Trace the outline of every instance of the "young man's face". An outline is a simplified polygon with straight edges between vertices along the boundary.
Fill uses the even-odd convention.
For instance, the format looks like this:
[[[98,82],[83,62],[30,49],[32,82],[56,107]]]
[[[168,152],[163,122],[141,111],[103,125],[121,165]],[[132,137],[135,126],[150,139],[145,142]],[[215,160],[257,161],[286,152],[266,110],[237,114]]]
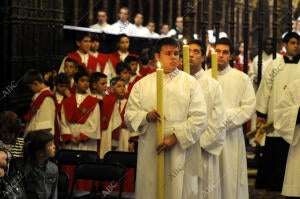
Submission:
[[[285,45],[287,53],[285,53],[289,56],[296,56],[298,54],[299,46],[299,41],[295,38],[292,37],[292,39],[291,37],[287,43],[285,43]]]
[[[127,52],[129,47],[129,38],[127,37],[122,37],[119,42],[118,46],[120,51],[125,52]]]
[[[138,62],[136,61],[131,61],[129,64],[130,70],[131,68],[131,73],[134,74],[136,73],[138,65]]]
[[[77,92],[82,94],[86,93],[89,87],[89,77],[87,76],[82,76],[82,77],[78,79],[77,88],[76,86]]]
[[[124,98],[126,90],[125,87],[125,82],[123,81],[118,81],[114,87],[113,86],[113,91],[117,98],[120,99]]]
[[[161,49],[160,53],[155,53],[155,58],[159,61],[161,65],[164,70],[164,73],[170,73],[172,72],[178,67],[179,63],[179,48],[176,46],[169,45],[165,45],[161,47]]]
[[[218,64],[218,70],[221,71],[225,69],[228,65],[230,60],[231,60],[231,56],[230,47],[227,45],[221,44],[217,44],[215,50],[217,52]]]
[[[135,25],[139,26],[142,25],[143,21],[143,15],[139,14],[137,14],[134,19],[134,21]]]
[[[204,56],[202,55],[201,48],[199,45],[195,44],[190,44],[189,46],[190,52],[189,50],[190,60],[190,67],[196,67],[201,66],[201,65],[204,60]]]
[[[70,77],[73,77],[78,71],[78,69],[76,68],[74,63],[72,62],[65,62],[64,69],[65,73]]]
[[[107,21],[107,17],[106,12],[101,11],[97,13],[97,15],[98,23],[101,24],[105,23]]]
[[[71,86],[70,85],[64,84],[57,84],[56,87],[56,93],[57,91],[60,95],[64,95],[64,94],[66,90],[67,89]]]
[[[97,40],[91,42],[90,51],[93,52],[97,52],[99,48],[100,44],[99,41],[95,41]]]
[[[84,53],[88,53],[89,49],[90,51],[91,42],[91,38],[89,36],[85,36],[81,41],[76,41],[76,43],[80,52]]]
[[[120,20],[123,22],[127,21],[129,15],[128,10],[129,9],[120,9],[119,16]]]
[[[126,69],[125,69],[120,72],[120,76],[124,81],[125,79],[125,83],[128,83],[130,79],[130,71],[129,71]]]
[[[93,83],[93,90],[97,92],[97,93],[102,95],[107,89],[107,78],[101,78],[96,82],[98,83]]]

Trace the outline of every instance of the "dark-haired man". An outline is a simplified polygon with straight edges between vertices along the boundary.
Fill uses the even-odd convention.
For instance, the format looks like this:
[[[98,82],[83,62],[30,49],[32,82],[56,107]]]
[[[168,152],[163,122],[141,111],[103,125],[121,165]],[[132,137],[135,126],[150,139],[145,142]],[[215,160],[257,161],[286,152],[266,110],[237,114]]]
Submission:
[[[224,146],[220,156],[220,169],[222,198],[239,199],[245,199],[249,198],[248,190],[247,167],[245,145],[243,130],[242,125],[250,119],[254,113],[256,100],[254,90],[250,78],[244,73],[233,68],[229,64],[229,62],[232,57],[233,49],[231,42],[228,38],[222,38],[216,41],[216,49],[218,60],[218,80],[221,85],[223,91],[225,110],[225,118],[224,127],[226,130],[226,136]],[[207,71],[211,76],[211,68]]]
[[[193,77],[186,73],[177,69],[179,62],[179,43],[174,38],[164,38],[159,40],[156,45],[155,57],[161,64],[164,71],[164,108],[165,117],[162,119],[156,109],[156,73],[149,74],[135,84],[132,90],[126,107],[125,118],[128,127],[139,134],[139,139],[136,190],[136,198],[151,199],[156,197],[157,191],[157,177],[156,173],[157,169],[157,153],[164,151],[165,164],[164,193],[164,198],[181,199],[186,199],[197,198],[198,190],[198,179],[202,170],[198,167],[201,156],[199,138],[206,126],[206,104],[199,85]],[[157,145],[156,140],[156,121],[165,119],[165,124],[164,141]]]
[[[278,103],[288,84],[294,80],[300,78],[300,67],[299,42],[300,36],[294,32],[288,32],[284,37],[282,41],[286,50],[286,55],[278,57],[270,63],[265,72],[262,80],[257,92],[257,103],[256,107],[257,115],[257,126],[259,126],[267,121],[273,121],[274,112],[274,108]],[[261,163],[259,168],[256,182],[256,186],[260,188],[265,188],[273,190],[281,191],[283,182],[289,145],[286,141],[285,142],[275,130],[267,135],[265,142],[265,145]]]

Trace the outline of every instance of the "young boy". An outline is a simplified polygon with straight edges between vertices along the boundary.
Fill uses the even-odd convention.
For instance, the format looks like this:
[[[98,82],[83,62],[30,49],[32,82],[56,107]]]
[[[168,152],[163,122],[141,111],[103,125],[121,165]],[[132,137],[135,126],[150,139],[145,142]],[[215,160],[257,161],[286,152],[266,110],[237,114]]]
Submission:
[[[100,112],[98,103],[98,99],[93,97],[88,94],[89,82],[89,77],[87,72],[83,71],[77,73],[74,78],[76,85],[76,93],[63,101],[62,109],[61,114],[61,136],[64,143],[63,147],[68,149],[83,150],[92,150],[96,151],[97,147],[97,139],[100,139],[100,127],[99,123],[100,119]]]
[[[56,107],[56,119],[55,128],[54,142],[57,147],[60,143],[60,135],[61,117],[61,110],[63,102],[65,99],[71,96],[70,85],[70,80],[67,74],[65,73],[59,73],[56,77],[54,81],[55,85],[55,89]]]
[[[107,76],[105,74],[98,72],[94,72],[90,77],[90,86],[91,96],[92,96],[99,99],[99,100],[103,100],[103,96],[104,96],[107,89]]]
[[[125,97],[125,81],[120,77],[114,77],[110,83],[112,88],[112,92],[108,95],[103,98],[103,108],[101,113],[102,123],[101,122],[102,128],[102,141],[100,149],[100,158],[103,158],[106,152],[113,150],[124,151],[128,151],[129,147],[128,142],[130,133],[127,129],[127,127],[124,121],[124,113],[127,100]]]
[[[99,67],[101,72],[104,73],[108,59],[108,54],[105,54],[101,53],[98,51],[100,46],[100,41],[99,37],[97,33],[92,33],[91,36],[91,42],[90,51],[89,53],[97,59]]]
[[[30,69],[24,74],[23,78],[23,82],[34,94],[31,105],[30,109],[24,118],[27,122],[24,136],[26,136],[28,132],[41,129],[51,129],[50,133],[51,132],[54,136],[55,127],[54,129],[55,119],[55,99],[54,95],[51,91],[50,88],[45,85],[44,80],[40,72],[34,69]]]
[[[75,89],[74,78],[75,75],[78,71],[78,65],[77,61],[69,57],[68,56],[65,60],[64,65],[64,72],[66,73],[70,80],[70,88],[72,93],[75,93],[76,87]]]
[[[91,37],[89,33],[85,32],[78,32],[76,36],[76,44],[78,48],[78,50],[67,54],[67,57],[69,57],[77,61],[79,65],[84,67],[88,74],[90,74],[93,72],[99,72],[100,70],[97,59],[93,56],[89,54],[91,43]],[[62,64],[60,69],[59,72],[64,72],[63,70],[64,64]]]
[[[130,75],[131,71],[129,67],[126,63],[122,62],[120,62],[117,64],[116,71],[117,76],[123,79],[125,83],[125,98],[128,98],[129,94],[128,90],[129,86],[130,78],[131,76]]]
[[[137,81],[136,79],[138,79],[138,81],[141,77],[138,73],[139,64],[138,59],[137,57],[133,56],[129,55],[131,56],[127,56],[124,62],[128,65],[131,71],[130,70],[131,79],[130,77],[130,82]]]

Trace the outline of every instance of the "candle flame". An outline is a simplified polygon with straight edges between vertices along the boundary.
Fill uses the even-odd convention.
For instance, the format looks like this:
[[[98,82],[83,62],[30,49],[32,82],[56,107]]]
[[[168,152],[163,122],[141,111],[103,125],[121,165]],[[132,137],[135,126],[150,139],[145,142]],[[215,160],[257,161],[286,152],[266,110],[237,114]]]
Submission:
[[[159,61],[157,61],[157,66],[160,70],[161,66],[161,65]]]
[[[186,45],[187,43],[187,39],[183,39],[183,44]]]
[[[211,52],[215,52],[215,49],[214,48],[210,48]]]

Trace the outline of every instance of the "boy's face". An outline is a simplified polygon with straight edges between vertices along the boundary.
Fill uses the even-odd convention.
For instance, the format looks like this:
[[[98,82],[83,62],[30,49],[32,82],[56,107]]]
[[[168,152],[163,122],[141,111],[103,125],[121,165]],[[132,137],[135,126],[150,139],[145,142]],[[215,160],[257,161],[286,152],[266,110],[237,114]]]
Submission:
[[[287,55],[290,56],[296,56],[298,54],[299,46],[299,41],[295,38],[292,37],[292,39],[291,37],[287,43],[284,43],[285,47],[286,47]]]
[[[81,51],[83,53],[88,53],[89,49],[90,51],[91,42],[91,38],[88,36],[84,37],[81,41],[76,41],[76,43],[78,47],[79,51]]]
[[[67,84],[57,84],[56,87],[56,92],[57,92],[62,95],[64,95],[64,94],[66,90],[67,89],[71,86]]]
[[[174,71],[179,65],[179,48],[176,46],[169,45],[165,45],[161,47],[161,49],[160,53],[155,53],[155,58],[159,61],[161,65],[164,70],[164,73],[170,73]]]
[[[129,64],[130,70],[131,68],[131,73],[134,74],[136,73],[138,65],[138,62],[136,61],[131,61]]]
[[[82,77],[78,79],[77,86],[76,88],[78,93],[85,94],[87,91],[89,87],[89,77],[87,76],[82,76]]]
[[[34,83],[27,84],[28,89],[34,93],[37,93],[41,91],[39,90],[41,90],[39,85],[41,84],[37,81],[32,82]]]
[[[99,41],[93,41],[91,42],[90,51],[95,52],[97,52],[99,48],[100,44]]]
[[[100,94],[102,95],[107,89],[107,78],[101,78],[96,82],[98,83],[93,83],[93,90],[97,92],[96,93]]]
[[[51,141],[46,144],[45,155],[47,158],[51,158],[55,156],[55,146],[53,141]]]
[[[125,52],[127,52],[129,47],[129,38],[127,37],[122,37],[119,42],[118,46],[120,51]]]
[[[125,82],[123,81],[118,81],[114,87],[113,88],[113,92],[116,96],[119,100],[120,99],[124,98],[126,90],[125,87]]]
[[[76,68],[74,63],[72,62],[65,62],[64,69],[65,73],[70,77],[72,77],[78,72],[78,68]]]
[[[125,80],[126,83],[128,83],[130,79],[130,71],[129,71],[126,69],[125,69],[121,71],[120,76],[123,80]]]

